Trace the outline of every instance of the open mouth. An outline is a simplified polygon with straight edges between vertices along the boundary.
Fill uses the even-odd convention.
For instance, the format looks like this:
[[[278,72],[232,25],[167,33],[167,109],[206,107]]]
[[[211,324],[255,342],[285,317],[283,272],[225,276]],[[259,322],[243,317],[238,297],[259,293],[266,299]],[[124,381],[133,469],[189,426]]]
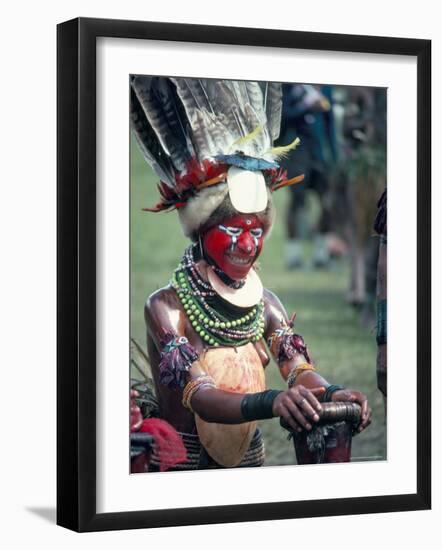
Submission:
[[[227,256],[230,262],[235,265],[242,266],[246,266],[251,264],[253,260],[253,257],[245,256],[247,257],[228,254],[227,255]]]

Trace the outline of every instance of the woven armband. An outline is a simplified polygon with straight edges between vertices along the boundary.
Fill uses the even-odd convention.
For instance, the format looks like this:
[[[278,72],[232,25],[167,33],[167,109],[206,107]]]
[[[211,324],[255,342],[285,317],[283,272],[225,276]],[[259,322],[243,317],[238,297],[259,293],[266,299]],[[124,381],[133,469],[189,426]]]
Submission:
[[[194,347],[190,345],[188,339],[183,336],[179,336],[171,334],[166,334],[165,338],[161,342],[161,360],[159,365],[160,377],[160,382],[172,389],[183,388],[187,380],[187,373],[194,362],[198,360],[199,356]]]
[[[279,364],[286,361],[291,360],[300,355],[302,355],[309,364],[311,361],[307,347],[301,335],[294,334],[290,325],[284,325],[280,328],[275,330],[267,341],[270,350],[278,363]]]
[[[245,421],[268,419],[273,418],[273,403],[276,397],[282,391],[278,390],[267,390],[262,392],[251,394],[246,394],[241,401],[241,413]]]

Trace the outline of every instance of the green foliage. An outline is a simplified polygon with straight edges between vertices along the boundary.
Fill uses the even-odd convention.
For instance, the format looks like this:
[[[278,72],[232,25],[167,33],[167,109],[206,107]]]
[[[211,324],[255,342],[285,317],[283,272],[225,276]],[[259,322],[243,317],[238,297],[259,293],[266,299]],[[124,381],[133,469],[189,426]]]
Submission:
[[[283,253],[284,235],[283,219],[289,191],[281,190],[274,195],[279,216],[272,234],[266,243],[260,262],[260,275],[265,286],[277,294],[289,313],[297,312],[295,330],[304,336],[319,371],[327,380],[363,391],[367,394],[374,412],[372,425],[353,440],[353,459],[369,457],[378,459],[386,457],[386,433],[384,419],[384,407],[381,394],[376,388],[376,354],[375,329],[368,330],[361,325],[357,314],[343,301],[348,279],[348,268],[344,265],[333,271],[287,271],[284,267]],[[188,242],[183,236],[176,213],[144,213],[141,208],[155,204],[159,197],[155,186],[158,180],[143,160],[136,145],[132,142],[131,153],[131,336],[141,343],[145,342],[143,307],[148,295],[168,282]],[[293,443],[287,440],[287,434],[275,420],[262,422],[266,448],[266,465],[295,464]],[[267,387],[284,389],[284,383],[275,364],[271,363],[266,369]]]

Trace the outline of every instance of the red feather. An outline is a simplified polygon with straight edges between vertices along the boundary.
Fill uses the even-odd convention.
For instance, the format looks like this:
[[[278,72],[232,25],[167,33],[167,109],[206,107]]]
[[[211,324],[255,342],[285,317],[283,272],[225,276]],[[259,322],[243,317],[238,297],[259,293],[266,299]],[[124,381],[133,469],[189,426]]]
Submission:
[[[160,467],[160,471],[164,471],[174,466],[179,463],[185,462],[187,458],[187,454],[186,449],[181,438],[175,429],[167,421],[157,418],[147,418],[143,422],[139,432],[148,433],[154,438],[155,451],[158,456]]]

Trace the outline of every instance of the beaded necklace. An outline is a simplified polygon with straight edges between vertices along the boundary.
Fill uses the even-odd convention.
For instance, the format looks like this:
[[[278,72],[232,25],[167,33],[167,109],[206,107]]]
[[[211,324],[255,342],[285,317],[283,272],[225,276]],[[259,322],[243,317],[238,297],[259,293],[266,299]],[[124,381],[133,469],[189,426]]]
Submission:
[[[202,279],[195,266],[194,251],[194,244],[186,249],[181,262],[175,271],[170,284],[175,290],[194,329],[205,342],[211,346],[241,346],[251,342],[258,342],[264,334],[264,305],[262,299],[257,305],[250,308],[240,308],[228,303],[215,292],[210,284]]]

